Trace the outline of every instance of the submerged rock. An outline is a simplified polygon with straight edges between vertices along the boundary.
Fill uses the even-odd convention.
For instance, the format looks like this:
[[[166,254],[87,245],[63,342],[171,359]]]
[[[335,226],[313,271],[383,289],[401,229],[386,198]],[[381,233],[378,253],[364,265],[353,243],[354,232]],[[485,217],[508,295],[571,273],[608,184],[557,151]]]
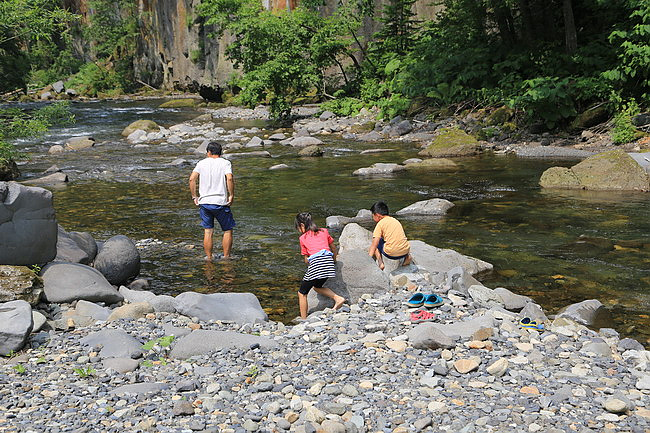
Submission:
[[[354,171],[353,175],[361,176],[370,175],[374,175],[391,174],[397,172],[402,171],[406,169],[406,167],[402,165],[394,163],[375,163],[370,167],[360,168]]]
[[[160,126],[156,122],[149,120],[138,120],[133,122],[124,129],[121,134],[122,136],[127,137],[135,131],[138,130],[142,130],[146,132],[157,132],[160,130]]]
[[[412,161],[410,160],[404,161],[407,170],[428,170],[438,172],[451,172],[459,170],[460,168],[458,164],[451,160],[446,158],[432,158],[421,160],[416,158]]]

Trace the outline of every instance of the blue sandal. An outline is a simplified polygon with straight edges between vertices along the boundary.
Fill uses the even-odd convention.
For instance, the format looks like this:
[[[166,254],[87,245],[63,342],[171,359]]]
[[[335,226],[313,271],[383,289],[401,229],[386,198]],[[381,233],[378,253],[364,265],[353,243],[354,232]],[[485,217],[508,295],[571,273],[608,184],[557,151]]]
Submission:
[[[520,319],[519,325],[524,328],[539,330],[544,330],[544,326],[542,323],[538,323],[535,321],[527,317]]]
[[[444,301],[439,295],[435,294],[430,294],[425,297],[423,305],[427,308],[431,308],[445,304],[444,303]]]
[[[409,306],[414,308],[421,307],[424,303],[426,298],[424,294],[420,293],[416,293],[405,303]]]

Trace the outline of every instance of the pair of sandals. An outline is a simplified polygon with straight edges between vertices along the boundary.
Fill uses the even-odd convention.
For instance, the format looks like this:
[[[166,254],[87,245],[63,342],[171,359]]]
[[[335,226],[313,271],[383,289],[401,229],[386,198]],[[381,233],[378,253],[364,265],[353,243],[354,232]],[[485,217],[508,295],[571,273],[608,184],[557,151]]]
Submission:
[[[544,325],[543,323],[539,323],[527,317],[525,317],[520,320],[519,324],[522,328],[533,329],[540,331],[544,330]]]
[[[416,293],[405,303],[410,307],[416,308],[424,306],[426,308],[433,308],[444,304],[444,300],[440,296],[436,294],[430,294]]]

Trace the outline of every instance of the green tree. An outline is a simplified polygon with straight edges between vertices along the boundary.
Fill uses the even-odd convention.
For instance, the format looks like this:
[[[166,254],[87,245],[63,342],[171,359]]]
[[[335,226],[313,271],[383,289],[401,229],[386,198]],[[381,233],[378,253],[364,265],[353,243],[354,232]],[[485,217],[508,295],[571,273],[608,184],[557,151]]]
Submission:
[[[376,43],[381,47],[383,52],[389,52],[401,56],[411,51],[413,47],[420,21],[416,20],[413,10],[414,0],[389,0],[384,7],[382,16],[379,20],[383,25],[380,31],[375,34]]]
[[[77,18],[60,7],[57,0],[5,0],[0,3],[0,93],[26,87],[26,80],[31,64],[27,51],[31,45],[41,40],[51,41],[56,35],[66,31],[70,22]]]

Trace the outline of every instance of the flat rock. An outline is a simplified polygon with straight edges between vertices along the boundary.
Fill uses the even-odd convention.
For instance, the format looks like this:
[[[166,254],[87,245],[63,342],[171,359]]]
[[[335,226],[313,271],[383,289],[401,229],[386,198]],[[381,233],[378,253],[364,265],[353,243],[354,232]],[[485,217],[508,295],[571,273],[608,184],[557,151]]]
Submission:
[[[427,200],[419,201],[397,211],[395,215],[445,215],[448,210],[452,208],[455,205],[448,200],[436,198]]]
[[[251,293],[224,293],[202,294],[194,292],[186,292],[176,296],[176,309],[178,313],[191,317],[197,317],[201,320],[229,320],[241,323],[254,323],[268,320],[268,317],[262,308],[256,296]]]
[[[38,178],[34,178],[26,180],[24,182],[33,185],[53,185],[67,183],[69,179],[67,174],[60,172],[57,173],[53,173],[49,175]]]
[[[504,358],[500,358],[488,366],[486,370],[490,374],[497,377],[501,377],[505,374],[507,370],[509,365],[508,360]]]
[[[102,346],[99,355],[102,359],[111,358],[124,358],[135,359],[141,357],[143,352],[141,347],[143,343],[133,337],[125,331],[121,329],[105,329],[90,334],[81,339],[81,344],[94,348],[98,346]]]
[[[271,158],[271,154],[267,151],[251,151],[253,152],[230,153],[224,154],[222,157],[229,160],[233,159],[244,158],[252,158],[256,157],[267,158]]]
[[[422,323],[408,331],[407,335],[412,346],[417,349],[431,349],[433,350],[443,348],[451,348],[455,345],[453,340],[441,330],[432,323]]]
[[[47,301],[51,303],[67,303],[82,299],[92,302],[103,302],[108,304],[112,304],[123,301],[123,297],[118,292],[105,278],[99,271],[86,265],[70,263],[59,263],[55,262],[49,264],[43,269],[42,274],[44,285],[44,296]]]
[[[79,300],[76,304],[75,311],[79,316],[83,316],[90,317],[94,319],[103,321],[107,320],[111,313],[109,309],[101,306],[92,302],[87,301],[83,300]]]
[[[120,319],[131,319],[133,320],[145,317],[146,314],[154,312],[154,308],[147,302],[140,302],[136,303],[131,303],[123,305],[113,310],[110,315],[107,319],[108,322]]]
[[[390,174],[401,171],[405,170],[405,166],[399,164],[393,163],[376,163],[371,166],[357,169],[352,174],[357,176],[376,175]]]
[[[442,279],[445,273],[458,266],[460,266],[472,276],[485,271],[492,270],[493,266],[489,263],[483,261],[469,256],[465,256],[453,250],[447,249],[442,249],[429,245],[424,242],[416,240],[410,240],[411,252],[414,262],[428,270],[433,275],[438,274]]]
[[[611,327],[612,320],[609,312],[600,301],[594,299],[590,300],[587,300],[574,304],[568,306],[564,308],[557,314],[556,318],[567,318],[583,325],[597,327]]]
[[[95,139],[89,136],[85,136],[81,137],[75,137],[67,140],[64,147],[68,150],[80,150],[89,148],[95,146]]]
[[[102,361],[104,369],[110,369],[122,374],[126,373],[131,372],[137,369],[139,365],[139,361],[129,358],[107,358]]]
[[[479,364],[475,359],[460,359],[454,362],[454,367],[459,373],[464,374],[468,373],[478,368]]]
[[[169,389],[170,385],[165,383],[147,382],[138,383],[125,385],[121,386],[109,391],[109,394],[114,395],[120,396],[129,394],[136,395],[143,395],[147,394],[158,393],[163,390]]]
[[[231,331],[196,330],[177,340],[170,354],[171,358],[182,359],[186,359],[193,356],[206,354],[213,351],[225,348],[231,348],[248,349],[255,344],[265,349],[272,349],[278,347],[278,343],[266,337],[240,333]]]
[[[429,158],[424,160],[417,158],[410,160],[404,161],[407,170],[425,170],[435,172],[452,172],[457,171],[461,168],[457,163],[450,159],[444,158]]]
[[[321,140],[317,138],[308,136],[303,136],[305,137],[297,137],[293,139],[290,143],[292,147],[305,147],[315,145],[321,145],[323,144],[322,140]]]

